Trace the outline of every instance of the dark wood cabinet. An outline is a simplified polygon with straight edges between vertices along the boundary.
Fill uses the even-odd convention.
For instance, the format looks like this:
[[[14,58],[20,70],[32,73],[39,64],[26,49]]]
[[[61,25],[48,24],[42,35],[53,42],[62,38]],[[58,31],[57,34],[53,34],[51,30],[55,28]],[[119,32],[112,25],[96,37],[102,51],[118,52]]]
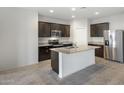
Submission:
[[[95,56],[104,58],[104,45],[91,44],[87,44],[91,46],[96,46],[101,47],[96,49],[95,50]]]
[[[109,30],[109,23],[105,22],[107,23],[103,23],[93,24],[90,25],[90,33],[91,37],[103,37],[104,30]]]
[[[58,52],[52,51],[51,52],[51,64],[52,70],[59,74],[59,56]]]
[[[47,60],[51,58],[51,52],[50,48],[53,48],[66,47],[74,45],[70,43],[71,44],[64,44],[60,46],[55,45],[57,46],[54,45],[48,46],[39,47],[38,54],[38,58],[39,62],[42,61]]]
[[[90,25],[90,33],[91,37],[96,37],[97,35],[96,30],[97,32],[97,28],[96,25]]]
[[[42,61],[50,59],[50,55],[51,51],[50,52],[50,47],[39,47],[39,61]]]
[[[38,32],[39,37],[50,37],[50,33],[52,32],[50,32],[51,28],[50,30],[51,24],[50,23],[44,22],[39,22],[38,25],[38,30],[39,34]]]
[[[60,24],[52,23],[51,24],[51,30],[60,30],[61,32],[61,25]]]
[[[61,26],[62,35],[61,33],[62,37],[70,37],[70,26],[68,25],[61,25]]]
[[[62,24],[51,23],[51,30],[57,30],[61,31],[61,36],[64,37],[70,37],[70,25],[66,25]]]
[[[51,35],[51,31],[53,30],[57,30],[61,31],[61,36],[64,37],[70,37],[70,25],[61,24],[53,23],[43,22],[39,21],[38,25],[39,31],[39,37],[50,37]]]

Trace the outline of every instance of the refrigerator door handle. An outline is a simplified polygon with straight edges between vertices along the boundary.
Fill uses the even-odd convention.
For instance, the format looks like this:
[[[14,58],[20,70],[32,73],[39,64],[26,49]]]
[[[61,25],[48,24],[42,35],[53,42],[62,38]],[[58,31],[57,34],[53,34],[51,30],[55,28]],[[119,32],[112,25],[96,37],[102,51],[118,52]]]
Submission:
[[[113,43],[113,39],[111,34],[110,37],[111,45]]]
[[[109,41],[107,40],[105,40],[105,46],[109,46]]]

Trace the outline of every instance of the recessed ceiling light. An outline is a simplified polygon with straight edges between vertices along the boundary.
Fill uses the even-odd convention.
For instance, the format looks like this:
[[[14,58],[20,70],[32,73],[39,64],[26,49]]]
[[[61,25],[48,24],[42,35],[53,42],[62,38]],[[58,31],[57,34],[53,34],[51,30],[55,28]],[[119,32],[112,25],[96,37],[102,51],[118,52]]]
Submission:
[[[76,8],[72,8],[72,11],[76,11]]]
[[[95,12],[95,15],[99,15],[100,13],[99,12]]]
[[[72,18],[75,18],[74,14],[73,16],[72,14]]]
[[[55,11],[53,10],[49,10],[50,13],[53,13]]]

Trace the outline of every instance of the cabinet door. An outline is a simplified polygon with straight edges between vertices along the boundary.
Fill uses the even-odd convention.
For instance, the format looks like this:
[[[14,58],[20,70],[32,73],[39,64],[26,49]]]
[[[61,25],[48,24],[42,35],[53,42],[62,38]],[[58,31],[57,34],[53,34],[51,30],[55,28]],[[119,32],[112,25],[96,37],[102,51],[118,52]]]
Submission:
[[[39,27],[38,26],[39,33],[39,37],[50,37],[50,23],[44,22],[40,22],[38,23]]]
[[[59,56],[58,52],[52,51],[51,52],[51,64],[52,70],[59,74]]]
[[[62,37],[70,37],[70,26],[68,25],[61,25]]]
[[[40,62],[41,61],[42,61],[50,59],[50,48],[48,47],[39,47],[39,58],[38,56]]]
[[[70,26],[69,25],[65,25],[65,37],[70,37]]]
[[[103,35],[103,30],[102,32],[103,27],[102,29],[103,26],[100,24],[98,24],[96,25],[97,29],[96,34],[97,32],[97,37],[102,37]]]
[[[60,24],[52,23],[51,24],[51,30],[61,30],[61,25]]]
[[[96,37],[97,35],[97,25],[94,24],[90,26],[90,33],[91,37]]]
[[[65,26],[63,25],[60,26],[61,32],[61,36],[64,37],[65,37]]]
[[[101,45],[89,44],[88,45],[92,46],[96,46],[100,47],[100,48],[95,49],[95,56],[104,58],[104,47],[105,46]]]
[[[104,30],[109,30],[109,23],[100,23],[98,24],[92,24],[90,27],[91,37],[103,37],[103,34]]]
[[[98,32],[98,37],[103,37],[103,34],[104,30],[109,30],[109,23],[99,23],[101,24],[97,24],[97,30],[98,28],[97,34]]]

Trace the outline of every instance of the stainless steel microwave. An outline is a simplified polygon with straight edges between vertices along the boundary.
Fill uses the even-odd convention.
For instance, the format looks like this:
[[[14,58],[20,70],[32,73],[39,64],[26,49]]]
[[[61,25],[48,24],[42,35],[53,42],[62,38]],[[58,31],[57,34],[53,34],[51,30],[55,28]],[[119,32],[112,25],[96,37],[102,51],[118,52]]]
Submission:
[[[61,31],[59,30],[52,30],[51,33],[51,37],[61,37]]]

